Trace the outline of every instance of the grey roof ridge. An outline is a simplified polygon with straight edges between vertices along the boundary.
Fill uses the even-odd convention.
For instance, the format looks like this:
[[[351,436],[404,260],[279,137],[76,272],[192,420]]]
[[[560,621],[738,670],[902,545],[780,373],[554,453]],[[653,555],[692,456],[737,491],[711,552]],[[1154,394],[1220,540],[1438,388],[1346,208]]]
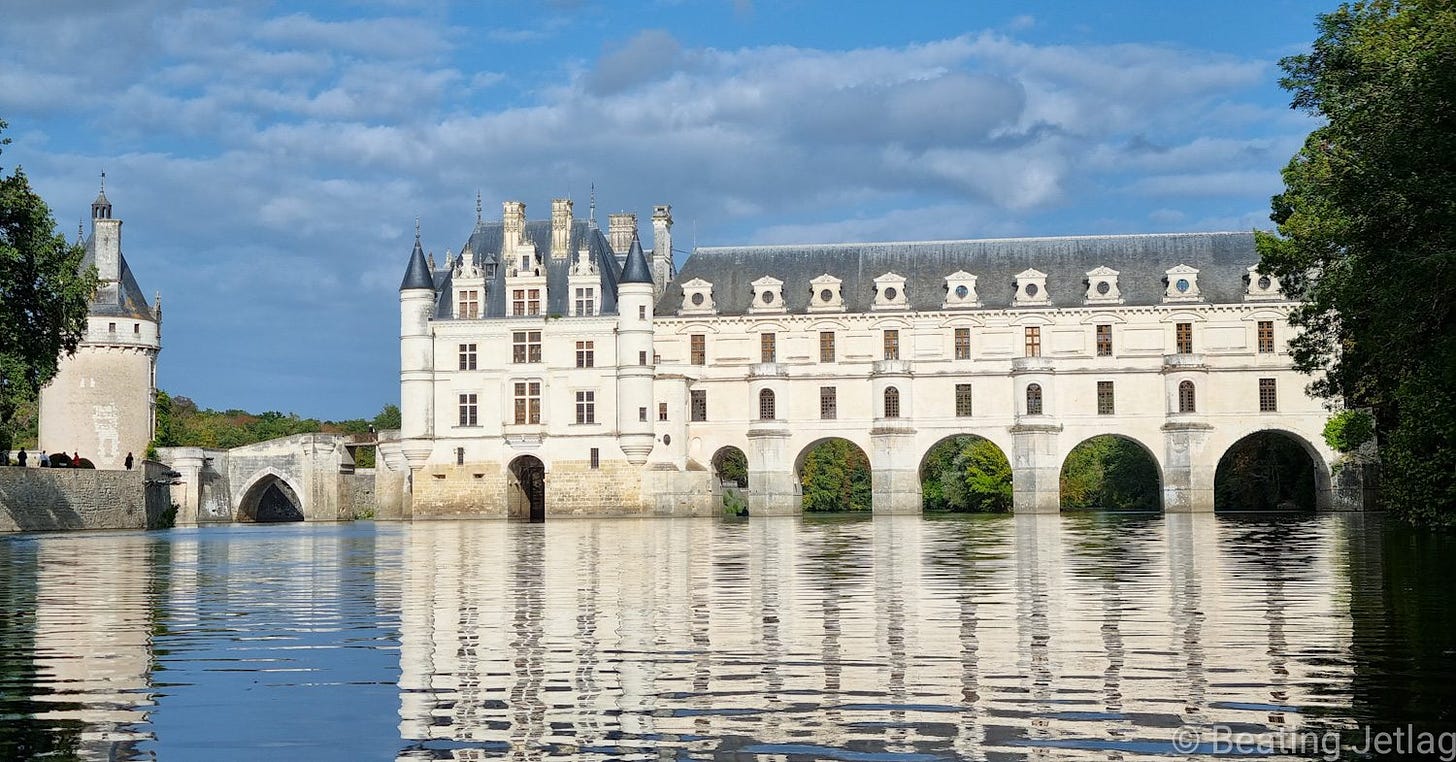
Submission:
[[[824,249],[853,248],[871,246],[915,246],[978,243],[999,243],[1041,241],[1061,241],[1070,240],[1083,241],[1146,238],[1165,238],[1187,236],[1209,236],[1248,235],[1251,231],[1184,231],[1180,232],[1077,235],[954,239],[910,240],[893,240],[858,242],[816,243],[809,242],[773,244],[697,246],[693,251],[745,251],[796,248],[815,248]]]

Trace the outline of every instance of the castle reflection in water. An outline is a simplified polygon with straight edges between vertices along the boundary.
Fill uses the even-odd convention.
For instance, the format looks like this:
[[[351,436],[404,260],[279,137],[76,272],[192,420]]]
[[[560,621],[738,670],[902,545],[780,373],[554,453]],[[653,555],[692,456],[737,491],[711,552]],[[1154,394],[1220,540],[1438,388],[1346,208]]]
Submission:
[[[238,759],[276,749],[311,758],[508,758],[763,755],[957,757],[1163,754],[1180,724],[1235,724],[1260,734],[1347,715],[1355,679],[1348,560],[1360,516],[1241,522],[1200,515],[1124,519],[1022,516],[979,520],[920,519],[586,520],[530,525],[454,522],[12,538],[0,544],[8,571],[0,586],[7,611],[34,611],[0,621],[9,648],[4,688],[11,716],[28,718],[1,731],[10,749],[27,729],[83,757],[172,758],[202,752]]]

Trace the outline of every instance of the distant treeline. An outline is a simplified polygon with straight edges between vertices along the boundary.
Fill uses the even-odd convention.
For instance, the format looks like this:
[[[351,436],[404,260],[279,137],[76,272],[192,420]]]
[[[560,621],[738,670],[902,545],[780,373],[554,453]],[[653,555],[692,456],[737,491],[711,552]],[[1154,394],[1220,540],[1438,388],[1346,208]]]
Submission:
[[[158,390],[156,402],[156,438],[153,444],[158,447],[187,446],[227,449],[297,434],[311,433],[366,434],[372,430],[399,429],[400,411],[396,405],[387,404],[371,419],[323,420],[274,411],[255,413],[234,409],[220,411],[200,408],[191,399]],[[361,450],[356,456],[356,466],[373,467],[373,452]]]

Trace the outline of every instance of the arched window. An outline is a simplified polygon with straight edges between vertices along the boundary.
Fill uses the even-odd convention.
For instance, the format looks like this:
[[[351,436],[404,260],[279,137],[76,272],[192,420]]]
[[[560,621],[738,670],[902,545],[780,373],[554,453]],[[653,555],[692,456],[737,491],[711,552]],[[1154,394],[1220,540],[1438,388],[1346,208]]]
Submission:
[[[775,397],[773,391],[768,389],[763,389],[759,395],[759,416],[760,420],[773,420],[776,416]]]
[[[1033,383],[1027,386],[1026,393],[1026,414],[1031,415],[1041,415],[1043,410],[1043,399],[1042,390],[1039,384]]]
[[[897,388],[893,387],[888,387],[884,393],[884,418],[900,418],[900,396]]]
[[[1192,381],[1185,380],[1179,383],[1178,394],[1178,409],[1179,413],[1192,413],[1196,412],[1196,408],[1195,387]]]

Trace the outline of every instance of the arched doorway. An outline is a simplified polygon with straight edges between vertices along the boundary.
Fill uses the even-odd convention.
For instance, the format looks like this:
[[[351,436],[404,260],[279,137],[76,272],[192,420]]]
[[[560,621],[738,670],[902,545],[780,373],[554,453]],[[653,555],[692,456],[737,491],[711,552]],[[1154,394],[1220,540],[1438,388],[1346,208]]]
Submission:
[[[1309,444],[1295,435],[1275,430],[1265,430],[1248,435],[1234,443],[1219,460],[1214,479],[1214,508],[1216,512],[1259,511],[1313,511],[1318,505],[1317,489],[1321,474],[1317,455]]]
[[[740,448],[729,445],[716,450],[710,462],[713,474],[712,484],[714,492],[721,495],[722,509],[725,515],[736,516],[744,516],[748,514],[747,499],[744,493],[749,485],[748,463],[746,455]]]
[[[510,476],[508,486],[507,510],[510,518],[541,522],[545,520],[545,470],[543,462],[531,455],[522,455],[513,460],[509,466]]]
[[[1158,463],[1149,450],[1136,440],[1119,435],[1108,434],[1090,437],[1073,448],[1064,461],[1059,476],[1061,510],[1157,511],[1161,509],[1161,481]]]
[[[796,461],[796,469],[801,487],[802,509],[807,512],[869,512],[872,508],[871,468],[868,457],[860,447],[847,439],[827,438],[813,443],[802,451]]]
[[[1012,508],[1012,473],[1009,460],[999,446],[987,439],[973,435],[957,435],[943,439],[929,450],[922,461],[920,472],[924,510],[928,512],[1010,512]]]
[[[279,523],[304,521],[305,517],[301,507],[301,501],[293,488],[282,478],[273,474],[267,474],[255,481],[246,491],[239,502],[237,521],[256,523]]]

